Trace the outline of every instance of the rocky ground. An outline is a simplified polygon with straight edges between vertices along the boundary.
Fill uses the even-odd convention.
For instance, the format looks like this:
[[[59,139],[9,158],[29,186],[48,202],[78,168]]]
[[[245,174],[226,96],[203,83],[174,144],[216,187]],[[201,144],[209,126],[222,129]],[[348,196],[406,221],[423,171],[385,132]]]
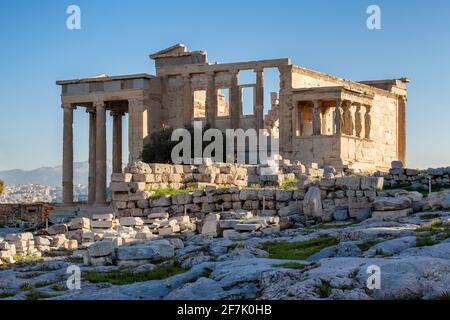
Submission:
[[[450,212],[418,213],[407,217],[383,219],[368,219],[359,223],[351,221],[327,223],[308,227],[284,230],[278,233],[234,241],[202,234],[153,241],[135,246],[133,252],[128,249],[120,254],[142,254],[150,249],[170,252],[149,263],[132,266],[84,266],[81,258],[73,256],[69,251],[49,254],[40,261],[21,262],[12,267],[0,266],[0,299],[445,299],[450,297]],[[71,274],[66,272],[72,264],[81,268],[81,289],[70,291],[65,283]],[[381,289],[367,289],[367,268],[373,265],[379,266],[381,274]]]

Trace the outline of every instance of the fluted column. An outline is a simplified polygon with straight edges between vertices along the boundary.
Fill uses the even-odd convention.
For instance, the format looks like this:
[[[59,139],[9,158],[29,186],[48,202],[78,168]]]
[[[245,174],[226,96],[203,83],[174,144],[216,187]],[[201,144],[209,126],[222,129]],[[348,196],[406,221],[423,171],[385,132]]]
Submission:
[[[207,123],[209,123],[213,128],[215,124],[215,120],[217,113],[217,97],[215,85],[215,76],[214,72],[209,72],[211,73],[207,73],[207,82],[206,103],[206,113]]]
[[[232,70],[234,71],[230,71],[231,80],[230,89],[230,107],[231,129],[235,129],[239,128],[240,122],[240,117],[241,113],[240,106],[240,95],[238,83],[238,73],[240,73],[236,70]]]
[[[63,198],[63,203],[68,204],[73,204],[73,113],[74,107],[70,104],[62,104],[63,112],[63,169],[62,176]]]
[[[95,101],[94,105],[96,109],[96,125],[97,123],[96,132],[96,194],[95,201],[96,205],[100,206],[106,204],[106,176],[107,172],[106,155],[107,146],[106,145],[106,109],[104,101]]]
[[[97,127],[96,120],[96,114],[94,109],[88,109],[87,111],[89,114],[89,163],[88,186],[88,203],[92,204],[95,203],[96,185],[96,125]]]
[[[148,101],[142,98],[129,99],[129,127],[128,125],[129,132],[128,136],[129,142],[129,164],[140,160],[144,145],[144,139],[148,136],[148,132],[147,123],[148,118],[146,115],[146,105],[148,105]]]
[[[256,129],[263,129],[264,127],[264,73],[262,68],[258,69],[255,69],[256,75],[255,101],[255,111],[256,125]]]
[[[123,112],[112,112],[113,120],[113,173],[122,173],[122,120]]]
[[[312,113],[313,121],[313,135],[321,135],[321,120],[320,101],[318,100],[314,100],[313,102],[314,104]]]

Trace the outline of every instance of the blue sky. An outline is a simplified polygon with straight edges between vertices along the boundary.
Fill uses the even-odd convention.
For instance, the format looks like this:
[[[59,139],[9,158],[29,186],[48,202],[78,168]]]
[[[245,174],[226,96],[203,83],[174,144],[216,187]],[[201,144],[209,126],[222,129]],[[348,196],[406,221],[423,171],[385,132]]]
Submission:
[[[203,49],[208,51],[210,61],[227,62],[288,57],[296,64],[353,80],[396,78],[406,76],[410,78],[407,116],[408,166],[421,168],[450,165],[450,100],[445,94],[450,91],[448,77],[450,70],[450,0],[418,1],[391,0],[303,1],[185,1],[53,0],[29,1],[21,0],[11,1],[1,0],[0,37],[2,43],[0,54],[0,170],[18,168],[27,169],[61,164],[62,143],[62,112],[60,108],[59,90],[54,80],[78,78],[104,73],[111,75],[134,73],[154,73],[154,65],[147,55],[181,41],[193,50]],[[81,109],[75,112],[75,161],[86,161],[88,154],[88,117]],[[382,15],[382,29],[370,31],[366,26],[366,10],[369,4],[380,5]],[[67,30],[66,25],[66,9],[71,3],[81,7],[81,30]],[[267,86],[275,88],[275,77],[268,76]]]

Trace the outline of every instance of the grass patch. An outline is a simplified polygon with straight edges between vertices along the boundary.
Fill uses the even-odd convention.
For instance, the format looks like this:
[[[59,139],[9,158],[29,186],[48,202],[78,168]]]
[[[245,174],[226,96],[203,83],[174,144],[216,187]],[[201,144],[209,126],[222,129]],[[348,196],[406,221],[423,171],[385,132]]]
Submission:
[[[54,281],[41,281],[34,284],[35,288],[42,288],[50,285],[54,283]]]
[[[0,295],[0,299],[4,299],[12,297],[16,295],[16,293],[14,292],[1,292]]]
[[[178,195],[183,194],[192,193],[197,189],[193,188],[186,188],[180,189],[168,188],[164,188],[152,189],[151,188],[147,189],[147,191],[155,193],[152,196],[173,195]]]
[[[13,257],[16,262],[15,261],[15,266],[20,267],[25,266],[39,262],[43,261],[43,258],[41,257],[25,256],[21,256],[16,254]]]
[[[299,187],[294,184],[299,183],[299,179],[293,178],[295,179],[287,179],[283,181],[282,182],[279,188],[281,189],[292,190],[297,190],[298,188]]]
[[[450,291],[446,291],[448,292],[444,292],[434,296],[432,299],[435,300],[450,300]]]
[[[39,276],[43,273],[42,272],[36,271],[23,271],[29,273],[21,273],[20,275],[16,276],[21,279],[31,279]]]
[[[30,292],[26,294],[26,300],[38,300],[50,298],[55,297],[57,296],[43,292],[36,290],[31,290]]]
[[[73,254],[73,252],[69,250],[55,250],[53,251],[46,251],[42,253],[43,257],[61,257],[71,255]]]
[[[306,268],[305,267],[309,266],[308,265],[297,263],[285,263],[281,264],[276,264],[272,266],[274,267],[278,267],[292,269],[302,270]]]
[[[240,248],[240,249],[244,249],[245,247],[245,243],[241,242],[235,242],[228,246],[228,251]]]
[[[23,291],[27,291],[32,289],[33,288],[31,284],[29,283],[22,283],[19,288]]]
[[[345,285],[340,285],[336,288],[344,291],[349,290],[353,290],[354,288],[354,287],[350,285],[347,285],[343,284]]]
[[[420,216],[419,218],[422,220],[429,220],[433,219],[438,218],[442,215],[438,214],[435,214],[431,213],[429,214],[425,214]]]
[[[167,278],[177,274],[185,273],[188,270],[176,265],[171,266],[158,266],[153,269],[140,272],[134,272],[131,270],[124,270],[122,269],[103,272],[95,271],[90,271],[85,273],[84,278],[86,280],[93,283],[100,283],[105,282],[110,283],[116,285],[123,285],[152,280],[159,280]]]
[[[440,220],[434,220],[430,222],[421,226],[416,229],[416,232],[433,231],[441,231],[443,228],[443,222]]]
[[[446,239],[450,238],[450,230],[448,226],[444,226],[443,221],[439,220],[433,220],[421,226],[416,229],[416,247],[430,246],[435,245]]]
[[[298,242],[267,242],[262,244],[261,248],[269,253],[269,258],[274,259],[299,260],[303,260],[325,248],[331,246],[335,245],[339,243],[339,239],[335,237],[329,236],[321,236],[321,237],[309,240]]]
[[[420,234],[416,236],[416,247],[432,246],[438,243],[439,241],[436,240],[432,235],[428,234]]]
[[[389,257],[393,256],[393,254],[391,253],[386,253],[381,249],[377,249],[375,252],[374,256]]]
[[[328,298],[331,294],[331,292],[333,288],[329,282],[327,281],[321,280],[321,284],[320,285],[316,287],[317,291],[318,295],[319,293],[320,298]]]
[[[363,242],[359,244],[356,245],[363,251],[366,251],[375,245],[381,242],[380,240],[368,240]]]
[[[62,283],[57,283],[53,284],[50,288],[54,291],[60,292],[62,291],[66,291],[68,290],[67,286]]]
[[[75,263],[83,263],[83,258],[81,257],[70,257],[64,260],[68,261],[66,262]]]

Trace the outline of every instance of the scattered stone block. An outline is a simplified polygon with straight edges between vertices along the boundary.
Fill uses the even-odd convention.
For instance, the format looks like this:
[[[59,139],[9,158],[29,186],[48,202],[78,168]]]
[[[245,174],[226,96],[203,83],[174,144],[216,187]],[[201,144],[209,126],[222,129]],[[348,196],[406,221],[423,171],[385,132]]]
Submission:
[[[69,225],[69,230],[88,229],[90,229],[90,221],[88,218],[80,217],[82,218],[78,218],[72,219]]]
[[[50,226],[47,231],[49,235],[53,235],[62,234],[66,233],[68,230],[67,225],[63,224],[57,224]]]
[[[205,217],[201,232],[203,234],[210,234],[214,236],[218,236],[219,230],[218,228],[219,226],[220,215],[211,213]]]
[[[103,240],[105,241],[100,241],[94,242],[91,246],[90,245],[88,250],[90,257],[101,257],[111,255],[113,252],[115,247],[113,242],[109,240]]]
[[[122,217],[124,218],[120,218],[120,225],[123,226],[141,226],[145,223],[144,222],[141,218],[137,217]]]
[[[240,223],[235,225],[234,229],[240,231],[256,231],[260,229],[261,228],[261,224],[254,224],[244,223]]]
[[[169,241],[163,240],[156,240],[144,244],[140,244],[123,246],[116,248],[116,256],[118,260],[150,260],[158,258],[169,258],[175,255],[174,247],[170,243]]]

